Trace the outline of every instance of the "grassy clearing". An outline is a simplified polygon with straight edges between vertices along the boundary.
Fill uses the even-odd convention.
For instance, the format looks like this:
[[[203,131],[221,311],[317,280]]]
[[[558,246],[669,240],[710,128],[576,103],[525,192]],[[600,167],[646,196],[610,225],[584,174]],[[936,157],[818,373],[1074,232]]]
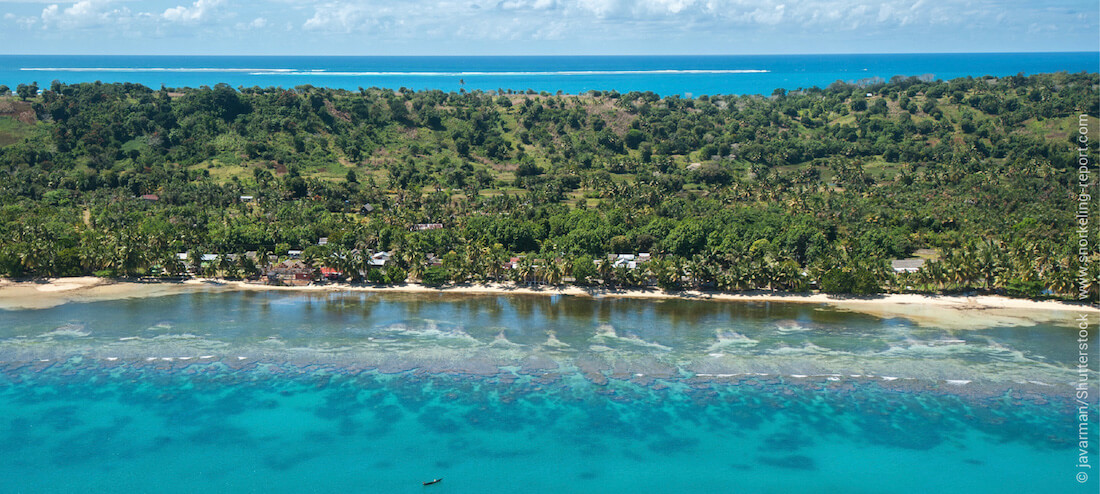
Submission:
[[[11,117],[0,116],[0,146],[5,146],[19,142],[33,134],[34,126],[19,121]]]

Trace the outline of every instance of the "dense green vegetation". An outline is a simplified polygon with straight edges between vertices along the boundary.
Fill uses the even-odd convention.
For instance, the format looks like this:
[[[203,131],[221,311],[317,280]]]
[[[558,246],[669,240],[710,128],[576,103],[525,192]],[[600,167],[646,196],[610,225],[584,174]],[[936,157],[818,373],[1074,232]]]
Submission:
[[[433,283],[512,279],[525,282],[636,285],[654,282],[665,288],[773,289],[842,292],[988,290],[1033,297],[1046,292],[1075,297],[1078,260],[1076,225],[1077,134],[1082,113],[1097,143],[1098,74],[1062,74],[928,81],[902,77],[870,87],[845,84],[763,96],[660,97],[652,93],[591,92],[583,95],[457,93],[404,91],[208,87],[160,91],[133,84],[53,84],[41,93],[0,99],[0,275],[17,277],[91,274],[122,276],[180,272],[176,254],[304,251],[308,260],[353,271],[378,250],[396,252],[389,269],[369,275],[375,283],[427,278]],[[615,253],[653,252],[655,260],[632,270],[591,261]],[[888,262],[918,253],[932,261],[918,273],[896,276]],[[223,276],[250,275],[258,269],[242,256],[240,263],[224,258],[208,269]],[[525,254],[515,271],[500,266],[515,254]],[[417,223],[443,223],[443,229],[410,231]],[[442,267],[425,267],[428,254],[440,256]],[[1088,278],[1095,292],[1097,259]]]

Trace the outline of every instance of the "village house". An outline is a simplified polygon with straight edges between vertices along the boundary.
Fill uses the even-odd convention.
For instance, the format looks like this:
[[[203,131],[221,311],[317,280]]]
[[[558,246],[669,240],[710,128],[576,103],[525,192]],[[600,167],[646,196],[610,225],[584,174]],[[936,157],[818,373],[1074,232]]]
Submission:
[[[913,273],[919,271],[923,266],[926,260],[919,258],[910,258],[908,259],[892,260],[891,265],[895,273]]]
[[[390,252],[385,251],[382,251],[372,254],[367,266],[370,268],[383,268],[392,257]]]
[[[268,267],[263,273],[269,283],[281,283],[296,286],[301,286],[311,284],[313,277],[313,268],[301,261],[297,260],[287,260]]]
[[[638,266],[651,260],[651,257],[649,253],[641,253],[637,254],[608,254],[608,261],[612,263],[612,267],[615,268],[624,267],[631,270],[637,269]]]
[[[421,224],[417,224],[412,227],[410,231],[422,231],[429,230],[442,229],[444,224],[438,223],[423,223]]]

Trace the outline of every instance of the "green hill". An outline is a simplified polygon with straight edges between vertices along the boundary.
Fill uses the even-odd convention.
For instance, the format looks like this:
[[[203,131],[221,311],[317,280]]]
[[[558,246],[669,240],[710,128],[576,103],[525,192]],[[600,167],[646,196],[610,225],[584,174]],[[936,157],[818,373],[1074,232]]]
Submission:
[[[1072,297],[1078,265],[1075,225],[1078,131],[1086,127],[1096,157],[1100,79],[1097,74],[1061,74],[929,81],[901,77],[873,87],[837,83],[827,88],[756,96],[661,97],[652,93],[591,92],[581,95],[416,92],[367,89],[354,92],[310,87],[151,89],[132,84],[55,84],[34,99],[0,98],[0,204],[0,274],[11,276],[160,274],[177,270],[176,252],[234,253],[302,249],[316,263],[339,264],[370,251],[396,251],[390,282],[407,273],[418,279],[429,253],[441,257],[446,280],[475,281],[515,274],[494,269],[514,254],[528,254],[532,280],[553,281],[568,278],[613,284],[802,290],[818,287],[840,292],[892,290],[986,290],[1033,297],[1047,291]],[[654,253],[648,266],[589,273],[608,253]],[[911,256],[920,249],[935,260],[915,274],[896,276],[887,261]],[[223,264],[211,269],[228,276],[247,275],[253,268]],[[410,231],[417,223],[442,223],[443,229]],[[1095,291],[1097,261],[1087,279]]]

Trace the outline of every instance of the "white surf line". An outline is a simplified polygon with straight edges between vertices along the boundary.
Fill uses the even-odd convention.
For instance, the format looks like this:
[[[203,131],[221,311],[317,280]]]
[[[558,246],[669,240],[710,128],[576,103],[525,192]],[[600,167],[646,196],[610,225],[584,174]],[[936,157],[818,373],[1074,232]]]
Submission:
[[[256,68],[221,68],[199,67],[194,68],[178,67],[174,68],[170,67],[20,67],[20,71],[72,72],[129,72],[133,73],[140,72],[207,72],[216,73],[220,72],[241,73],[280,73],[299,72],[301,69],[294,69],[278,68],[274,69]]]
[[[519,76],[576,76],[599,75],[681,75],[730,74],[748,74],[769,73],[769,70],[761,69],[663,69],[661,70],[627,70],[559,71],[502,71],[498,72],[486,71],[340,71],[315,70],[293,71],[257,71],[249,75],[329,76],[381,77],[388,76],[429,77],[461,77],[494,76],[512,77]]]
[[[485,76],[576,76],[599,75],[671,75],[748,74],[771,73],[766,69],[664,69],[642,70],[573,70],[551,71],[330,71],[325,69],[253,68],[181,67],[21,67],[19,71],[40,72],[102,72],[135,73],[150,72],[155,73],[174,72],[185,73],[189,72],[202,73],[246,73],[250,75],[273,75],[364,76],[462,77]]]
[[[150,362],[159,360],[168,362],[177,361],[204,360],[214,359],[217,356],[209,355],[205,355],[203,356],[193,356],[171,357],[146,357],[144,361]],[[115,361],[119,360],[119,357],[103,357],[104,360],[111,361]],[[245,359],[248,357],[238,357],[238,359]],[[48,361],[46,358],[40,361]]]
[[[972,382],[971,380],[946,380],[944,381],[948,384],[959,386],[960,386],[968,384]]]

